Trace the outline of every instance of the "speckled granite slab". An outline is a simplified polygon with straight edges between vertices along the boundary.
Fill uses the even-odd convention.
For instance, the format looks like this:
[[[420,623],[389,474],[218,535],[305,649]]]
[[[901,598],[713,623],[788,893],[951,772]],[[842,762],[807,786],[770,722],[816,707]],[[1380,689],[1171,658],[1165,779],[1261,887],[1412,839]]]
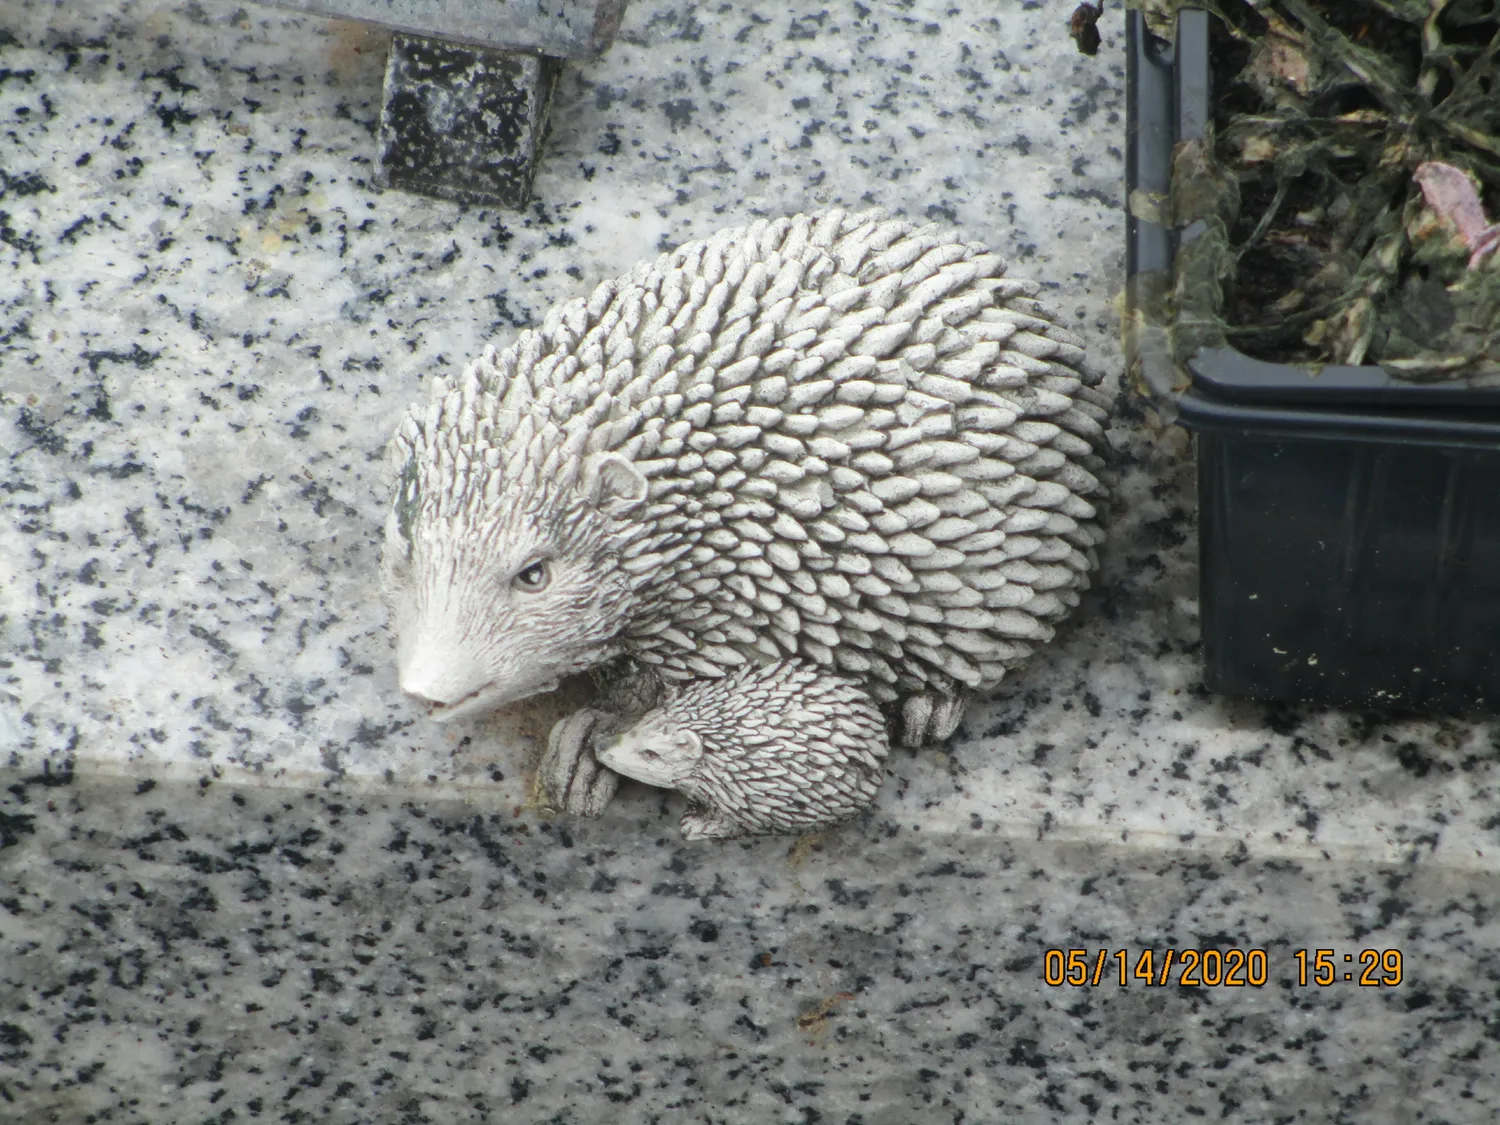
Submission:
[[[1052,1122],[1493,1121],[1495,948],[1500,939],[1490,876],[1432,867],[1194,855],[1008,838],[992,824],[938,836],[906,826],[903,800],[869,824],[807,847],[769,840],[711,848],[683,844],[665,808],[641,796],[597,822],[539,825],[495,807],[323,790],[24,782],[4,807],[3,963],[0,986],[0,1105],[26,1109],[16,1121],[663,1122]],[[1265,988],[1047,987],[1046,948],[1266,948],[1271,979]],[[1395,989],[1296,985],[1295,950],[1327,945],[1341,954],[1368,948],[1403,949],[1407,982]]]
[[[224,4],[10,3],[0,8],[0,979],[0,1121],[763,1121],[1492,1122],[1500,1109],[1495,902],[1500,896],[1499,748],[1489,726],[1268,707],[1207,697],[1198,683],[1191,483],[1178,438],[1150,439],[1128,407],[1119,422],[1119,508],[1100,588],[1057,642],[938,751],[895,754],[880,805],[865,821],[816,841],[684,846],[674,835],[679,801],[633,785],[599,823],[547,822],[525,808],[535,742],[576,695],[446,729],[429,725],[400,699],[376,587],[382,442],[427,380],[645,255],[733,222],[829,204],[875,205],[960,225],[1034,276],[1111,370],[1119,370],[1112,301],[1121,283],[1121,33],[1116,12],[1097,58],[1078,56],[1066,31],[1072,4],[633,5],[609,55],[562,71],[532,208],[515,215],[374,190],[369,183],[386,41],[357,27]],[[1139,951],[1195,945],[1268,950],[1265,988],[1046,987],[1047,948]],[[1400,949],[1406,974],[1398,987],[1297,986],[1294,950]]]

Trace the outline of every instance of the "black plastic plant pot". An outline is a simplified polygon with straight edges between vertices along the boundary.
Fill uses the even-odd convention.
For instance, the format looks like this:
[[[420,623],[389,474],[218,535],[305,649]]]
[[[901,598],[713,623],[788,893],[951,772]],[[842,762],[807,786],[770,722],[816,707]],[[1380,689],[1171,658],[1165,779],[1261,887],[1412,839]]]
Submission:
[[[1262,362],[1229,347],[1198,350],[1180,369],[1172,357],[1170,311],[1174,259],[1196,231],[1170,227],[1170,177],[1174,147],[1202,136],[1210,116],[1209,17],[1201,12],[1180,12],[1175,46],[1149,35],[1140,11],[1128,12],[1127,355],[1136,385],[1173,390],[1179,422],[1195,434],[1200,512],[1200,608],[1205,686],[1228,695],[1353,707],[1448,713],[1500,710],[1500,392],[1457,384],[1416,384],[1392,376],[1378,366],[1317,368]]]

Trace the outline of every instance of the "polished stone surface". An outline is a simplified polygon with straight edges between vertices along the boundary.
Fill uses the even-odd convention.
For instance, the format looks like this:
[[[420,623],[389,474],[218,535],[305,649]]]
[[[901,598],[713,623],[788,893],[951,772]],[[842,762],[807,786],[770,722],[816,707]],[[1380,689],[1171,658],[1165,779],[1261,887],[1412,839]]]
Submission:
[[[992,823],[940,834],[904,824],[905,804],[818,843],[683,844],[665,804],[639,795],[598,822],[538,824],[505,808],[328,789],[59,782],[57,775],[17,785],[4,808],[4,967],[0,971],[0,1094],[60,1121],[100,1120],[909,1122],[990,1121],[1492,1121],[1495,951],[1500,935],[1489,874],[1311,858],[1295,861],[1014,838]],[[1119,986],[1113,957],[1099,986],[1046,986],[1048,948],[1139,951],[1192,947],[1265,949],[1266,987]],[[1296,950],[1333,949],[1338,976],[1362,972],[1361,949],[1401,950],[1404,982],[1396,988],[1297,984]]]
[[[0,1121],[286,1121],[1125,1122],[1490,1122],[1500,1110],[1495,902],[1500,896],[1499,746],[1490,725],[1277,707],[1208,697],[1198,679],[1192,475],[1179,434],[1152,438],[1128,405],[1117,424],[1118,500],[1103,575],[1073,624],[943,748],[894,755],[880,804],[862,822],[815,840],[686,845],[675,836],[680,800],[631,785],[600,822],[548,821],[527,806],[536,741],[576,694],[485,721],[436,728],[400,699],[376,584],[383,440],[426,381],[647,254],[759,214],[868,203],[956,224],[1047,284],[1049,298],[1117,375],[1115,297],[1122,283],[1122,31],[1108,12],[1099,56],[1077,55],[1066,28],[1072,4],[633,5],[609,55],[562,71],[532,206],[519,215],[376,191],[369,185],[386,40],[358,28],[231,4],[14,3],[0,7],[0,1014]],[[1046,949],[1169,949],[1266,949],[1265,988],[1047,987]],[[1295,949],[1364,950],[1400,950],[1405,974],[1397,987],[1297,985]]]

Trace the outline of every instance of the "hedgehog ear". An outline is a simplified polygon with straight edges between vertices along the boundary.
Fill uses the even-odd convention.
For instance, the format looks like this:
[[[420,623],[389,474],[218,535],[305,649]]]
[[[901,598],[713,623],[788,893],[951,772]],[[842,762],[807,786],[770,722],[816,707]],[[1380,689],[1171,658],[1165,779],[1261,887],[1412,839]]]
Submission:
[[[674,734],[674,741],[677,752],[696,761],[703,757],[703,744],[700,736],[695,732],[689,729],[681,729]]]
[[[635,465],[617,452],[597,453],[585,462],[580,482],[580,486],[585,498],[609,515],[622,515],[646,500],[648,490],[647,481]]]

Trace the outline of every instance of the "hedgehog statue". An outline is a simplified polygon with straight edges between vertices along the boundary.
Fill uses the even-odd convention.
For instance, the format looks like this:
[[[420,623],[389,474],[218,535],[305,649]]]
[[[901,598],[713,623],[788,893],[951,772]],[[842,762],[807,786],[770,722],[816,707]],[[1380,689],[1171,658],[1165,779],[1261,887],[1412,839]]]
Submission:
[[[834,210],[736,227],[685,245],[554,309],[504,351],[488,348],[455,385],[435,378],[429,405],[409,412],[388,448],[394,496],[386,527],[381,579],[396,634],[399,685],[442,723],[553,689],[565,676],[597,670],[608,697],[555,725],[538,776],[549,802],[563,811],[598,816],[619,784],[608,763],[682,789],[701,807],[683,827],[698,835],[806,829],[847,816],[872,799],[887,739],[867,722],[876,706],[908,747],[947,738],[971,695],[991,688],[1051,637],[1097,565],[1100,452],[1109,403],[1077,340],[985,246],[881,214]],[[644,751],[701,742],[670,769],[642,768]],[[734,690],[773,701],[785,719],[727,698]],[[809,791],[789,802],[789,784]]]
[[[668,690],[664,701],[611,742],[595,749],[598,762],[619,775],[682,792],[694,805],[681,819],[682,834],[689,839],[801,832],[831,824],[856,814],[873,800],[880,786],[888,744],[885,719],[867,691],[845,675],[823,673],[801,660],[782,660],[764,666],[746,665],[720,679],[700,679]]]

